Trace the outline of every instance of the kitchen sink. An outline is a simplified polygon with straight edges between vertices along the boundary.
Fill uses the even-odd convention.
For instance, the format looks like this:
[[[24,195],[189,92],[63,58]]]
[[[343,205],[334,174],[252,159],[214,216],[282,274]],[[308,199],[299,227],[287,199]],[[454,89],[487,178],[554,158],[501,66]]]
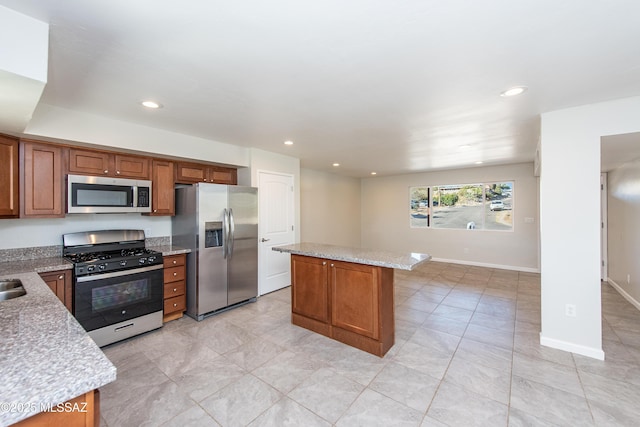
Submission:
[[[18,279],[0,279],[0,301],[8,300],[22,296],[26,294],[26,291],[23,286],[21,281]]]

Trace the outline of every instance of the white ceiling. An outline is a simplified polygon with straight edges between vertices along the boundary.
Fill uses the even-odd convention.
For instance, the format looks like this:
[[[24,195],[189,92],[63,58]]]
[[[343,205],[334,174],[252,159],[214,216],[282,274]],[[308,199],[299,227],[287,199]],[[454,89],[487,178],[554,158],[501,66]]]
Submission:
[[[383,175],[472,166],[479,160],[486,165],[533,161],[542,112],[640,94],[640,4],[637,0],[519,0],[472,1],[468,0],[318,0],[222,1],[114,0],[106,1],[66,0],[0,0],[0,4],[50,24],[49,76],[41,102],[228,143],[298,156],[303,167],[355,176],[368,176],[371,170]],[[498,93],[514,85],[526,85],[530,89],[520,97],[502,98]],[[151,97],[165,106],[157,111],[145,111],[137,102]],[[282,143],[289,138],[296,143],[289,148]]]

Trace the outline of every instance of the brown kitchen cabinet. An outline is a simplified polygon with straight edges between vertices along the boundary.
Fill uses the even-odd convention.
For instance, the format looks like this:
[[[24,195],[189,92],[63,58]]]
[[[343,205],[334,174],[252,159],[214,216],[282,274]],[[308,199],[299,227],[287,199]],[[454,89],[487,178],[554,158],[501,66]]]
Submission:
[[[159,216],[171,216],[175,215],[174,167],[174,162],[158,159],[152,160],[152,212],[144,215]]]
[[[100,405],[99,390],[96,389],[83,394],[66,402],[53,406],[51,411],[40,412],[13,425],[15,427],[40,427],[44,426],[53,427],[98,427],[100,424]]]
[[[127,155],[117,153],[86,149],[74,148],[69,148],[69,162],[68,167],[69,173],[74,174],[115,177],[135,179],[144,179],[148,180],[150,177],[150,159],[146,157]]]
[[[71,312],[73,312],[73,304],[72,275],[71,270],[59,270],[61,271],[44,272],[39,274],[42,279],[49,287],[53,292],[67,308]]]
[[[166,322],[182,317],[186,307],[186,254],[177,254],[163,257],[164,267],[164,306],[163,321]]]
[[[233,168],[229,168],[197,163],[179,162],[176,164],[175,177],[175,182],[182,184],[191,184],[201,182],[205,182],[223,184],[233,185],[237,184],[237,170]]]
[[[393,269],[389,268],[297,255],[291,255],[292,286],[292,323],[381,357],[393,346],[395,333],[393,291]]]
[[[19,217],[20,210],[19,205],[19,139],[0,135],[0,218],[15,218]]]
[[[22,140],[20,148],[21,162],[23,169],[20,177],[21,197],[21,217],[65,217],[64,202],[63,147],[50,144],[43,144],[26,140]]]

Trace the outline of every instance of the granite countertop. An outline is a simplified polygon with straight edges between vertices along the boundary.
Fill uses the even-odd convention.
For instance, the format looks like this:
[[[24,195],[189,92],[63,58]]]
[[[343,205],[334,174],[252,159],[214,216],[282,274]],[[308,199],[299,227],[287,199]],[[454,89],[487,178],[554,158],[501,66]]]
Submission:
[[[419,253],[408,253],[384,251],[313,243],[301,243],[289,245],[272,247],[274,251],[290,253],[298,255],[310,256],[334,260],[406,270],[411,270],[418,265],[431,259],[431,255]]]
[[[56,297],[36,273],[8,274],[2,272],[0,278],[21,279],[27,294],[11,300],[0,301],[0,375],[0,425],[10,425],[41,411],[47,405],[56,405],[116,380],[116,369],[72,315]]]
[[[154,251],[162,252],[163,256],[167,256],[185,253],[190,253],[192,250],[176,246],[169,244],[164,244],[166,245],[161,245],[147,246],[147,249],[156,250]]]
[[[45,258],[8,261],[0,262],[0,276],[6,277],[8,275],[31,272],[42,273],[46,272],[64,270],[73,268],[73,264],[61,257],[49,257]]]

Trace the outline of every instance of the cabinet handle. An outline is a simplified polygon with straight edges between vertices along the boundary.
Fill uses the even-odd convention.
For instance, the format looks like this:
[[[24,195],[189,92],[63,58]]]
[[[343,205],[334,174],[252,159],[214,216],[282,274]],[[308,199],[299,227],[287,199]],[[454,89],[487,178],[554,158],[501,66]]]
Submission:
[[[177,303],[174,303],[173,306],[176,307],[177,307]]]
[[[334,264],[332,263],[331,262],[330,267],[334,267]]]
[[[120,175],[120,171],[118,169],[116,172],[117,175]]]
[[[157,212],[157,208],[156,210],[155,208],[153,212],[156,213]]]
[[[327,264],[326,261],[323,261],[322,264],[323,266]]]
[[[104,172],[106,175],[109,171],[108,170],[104,170]]]
[[[173,288],[173,292],[177,292],[177,288]]]
[[[207,179],[204,179],[204,182],[207,182]]]
[[[173,264],[177,264],[177,260],[173,260]]]
[[[173,275],[175,278],[177,276],[177,272],[174,272]]]
[[[58,275],[58,279],[61,279],[59,280],[64,279],[64,275],[60,275],[59,277]]]

